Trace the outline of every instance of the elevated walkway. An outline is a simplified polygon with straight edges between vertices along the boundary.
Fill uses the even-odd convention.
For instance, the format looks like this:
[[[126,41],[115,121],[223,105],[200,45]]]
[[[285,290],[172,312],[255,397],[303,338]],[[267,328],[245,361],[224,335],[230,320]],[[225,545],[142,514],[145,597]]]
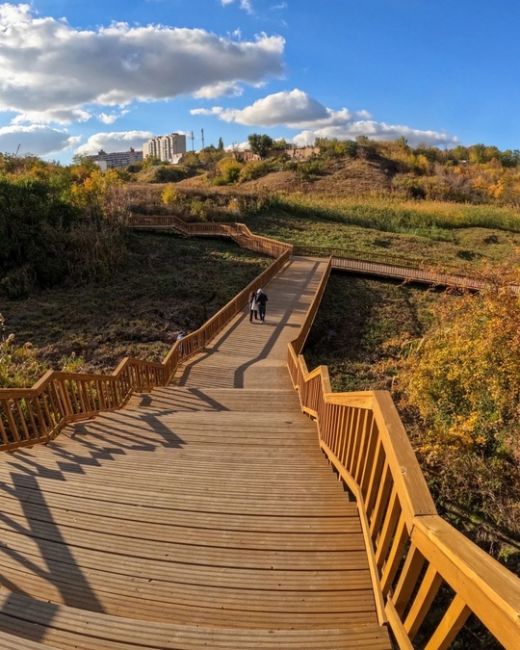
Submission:
[[[312,258],[293,258],[266,289],[269,299],[266,323],[250,323],[246,309],[239,313],[204,351],[180,367],[172,385],[133,397],[125,409],[66,427],[58,438],[47,445],[20,449],[1,459],[0,559],[6,603],[0,616],[0,629],[54,648],[200,648],[391,648],[386,628],[379,624],[365,542],[358,512],[320,453],[315,425],[302,413],[286,367],[287,344],[298,334],[328,265]]]
[[[384,392],[332,393],[326,366],[309,371],[301,353],[333,266],[333,258],[292,257],[292,246],[252,234],[244,224],[187,224],[176,217],[151,216],[133,225],[138,228],[173,229],[185,235],[230,237],[240,245],[276,258],[272,265],[197,330],[173,345],[161,364],[126,357],[111,374],[92,374],[48,371],[32,388],[0,390],[0,450],[0,492],[0,649],[114,650],[219,648],[229,650],[268,649],[340,650],[350,648],[388,650],[393,645],[403,649],[447,650],[474,616],[509,650],[520,648],[520,581],[438,516],[431,496],[390,395]],[[249,323],[246,304],[250,290],[264,285],[269,296],[267,323]]]

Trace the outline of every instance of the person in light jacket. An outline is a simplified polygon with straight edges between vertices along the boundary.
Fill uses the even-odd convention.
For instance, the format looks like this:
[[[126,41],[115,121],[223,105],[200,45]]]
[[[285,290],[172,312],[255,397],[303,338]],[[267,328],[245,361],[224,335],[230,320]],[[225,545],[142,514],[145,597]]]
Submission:
[[[258,320],[258,305],[256,297],[256,292],[252,291],[249,298],[250,314],[250,323],[251,321],[252,323],[253,319]]]

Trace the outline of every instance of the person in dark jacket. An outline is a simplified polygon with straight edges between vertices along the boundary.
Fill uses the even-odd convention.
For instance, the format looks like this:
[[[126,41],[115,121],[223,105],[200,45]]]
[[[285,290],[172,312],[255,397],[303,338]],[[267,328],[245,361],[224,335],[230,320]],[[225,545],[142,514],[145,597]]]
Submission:
[[[263,292],[261,288],[259,288],[256,293],[256,301],[258,308],[259,315],[261,322],[265,321],[266,308],[266,304],[268,300],[267,295]]]

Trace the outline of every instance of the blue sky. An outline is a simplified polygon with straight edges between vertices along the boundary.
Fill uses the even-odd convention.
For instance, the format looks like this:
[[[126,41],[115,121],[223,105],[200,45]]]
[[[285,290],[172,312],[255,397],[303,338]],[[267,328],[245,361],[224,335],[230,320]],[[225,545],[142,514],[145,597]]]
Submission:
[[[83,0],[35,0],[29,5],[0,3],[0,151],[32,152],[66,161],[77,151],[120,150],[139,145],[151,134],[193,130],[200,147],[200,129],[205,128],[206,143],[215,143],[220,135],[227,145],[244,142],[250,132],[264,132],[305,144],[320,136],[348,138],[363,134],[378,138],[407,137],[411,143],[424,142],[447,146],[483,142],[505,148],[520,148],[519,106],[520,4],[511,0],[494,3],[484,0],[363,0],[321,0],[126,0],[87,1]]]

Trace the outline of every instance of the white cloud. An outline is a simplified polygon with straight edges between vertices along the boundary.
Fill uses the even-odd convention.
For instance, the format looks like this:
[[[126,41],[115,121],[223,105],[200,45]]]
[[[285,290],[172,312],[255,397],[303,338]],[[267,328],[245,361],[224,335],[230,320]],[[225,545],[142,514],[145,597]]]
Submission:
[[[328,108],[302,90],[295,89],[269,95],[242,109],[225,108],[218,106],[210,108],[195,108],[190,111],[192,115],[214,116],[223,121],[245,125],[269,127],[282,126],[294,129],[304,129],[292,139],[298,145],[312,144],[318,137],[345,139],[353,139],[361,135],[376,139],[394,139],[403,136],[412,144],[453,145],[458,139],[443,132],[416,129],[402,125],[391,125],[371,119],[371,114],[364,109],[353,113],[346,108],[335,110]]]
[[[125,115],[129,112],[126,108],[118,112],[107,113],[103,112],[97,116],[99,120],[103,123],[108,125],[112,124]]]
[[[423,144],[435,146],[445,145],[450,146],[457,144],[458,139],[444,132],[416,129],[403,125],[390,125],[384,122],[379,122],[372,120],[361,120],[348,123],[341,126],[333,126],[310,130],[305,130],[293,137],[293,142],[299,146],[312,145],[317,138],[336,138],[340,140],[349,139],[354,139],[360,136],[365,136],[375,140],[393,140],[404,136],[412,146]]]
[[[131,148],[141,149],[143,144],[154,137],[153,133],[146,131],[124,131],[122,132],[103,132],[97,133],[89,137],[85,143],[76,149],[76,153],[81,155],[96,154],[101,148],[108,153],[118,151],[126,151]]]
[[[219,116],[226,110],[222,107],[218,106],[214,106],[214,107],[206,109],[207,108],[201,108],[191,109],[190,112],[191,115],[214,116]]]
[[[22,155],[32,154],[37,155],[46,155],[59,152],[72,146],[80,140],[76,137],[71,137],[67,132],[49,127],[45,125],[38,125],[34,124],[29,126],[19,125],[13,125],[0,127],[0,152],[7,153],[18,153]]]
[[[243,92],[242,86],[235,82],[218,82],[218,83],[202,87],[193,94],[194,97],[198,99],[213,99],[224,95],[233,96],[240,96]]]
[[[351,119],[351,113],[345,108],[335,111],[327,108],[304,92],[298,89],[294,89],[290,91],[283,91],[269,95],[242,109],[224,109],[216,106],[211,109],[193,109],[190,114],[197,115],[218,115],[220,120],[246,125],[271,126],[282,125],[294,128],[305,128],[310,125],[317,127],[345,123]]]
[[[238,4],[240,8],[250,14],[253,14],[253,9],[252,0],[221,0],[221,4],[224,6],[228,6],[234,4],[234,3]]]
[[[85,122],[92,118],[91,112],[81,109],[58,109],[46,111],[27,111],[18,113],[11,121],[12,124],[47,124],[51,123],[64,124],[69,124],[72,122]]]
[[[36,112],[47,115],[49,120],[61,114],[61,119],[78,119],[73,112],[93,104],[105,106],[124,105],[134,100],[157,100],[171,98],[181,94],[201,93],[205,96],[215,96],[220,92],[235,92],[239,83],[258,84],[267,77],[281,75],[283,68],[283,54],[285,42],[282,37],[262,34],[252,41],[235,40],[231,37],[221,37],[201,29],[174,28],[160,25],[130,26],[125,23],[116,23],[93,30],[77,30],[65,20],[38,16],[29,4],[0,4],[0,110],[9,110],[28,115]]]

